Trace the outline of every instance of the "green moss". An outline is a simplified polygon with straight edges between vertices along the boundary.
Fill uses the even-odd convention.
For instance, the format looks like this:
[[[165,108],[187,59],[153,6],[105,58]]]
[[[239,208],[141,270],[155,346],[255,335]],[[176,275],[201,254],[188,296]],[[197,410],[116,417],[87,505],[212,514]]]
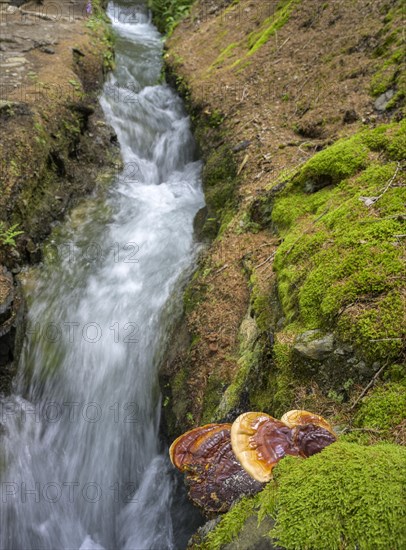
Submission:
[[[404,69],[405,61],[404,38],[401,31],[403,25],[404,15],[404,8],[399,0],[394,2],[390,9],[386,12],[384,21],[386,24],[379,34],[379,43],[373,52],[373,56],[379,58],[379,63],[376,67],[376,71],[371,80],[370,89],[371,95],[377,97],[389,89],[393,89],[397,92],[388,104],[385,110],[391,110],[403,107],[406,95],[406,73]]]
[[[188,407],[189,405],[187,389],[187,383],[189,376],[189,374],[186,367],[182,367],[174,376],[171,382],[171,390],[172,395],[171,410],[173,414],[176,419],[182,419],[182,423],[187,424],[184,419],[187,419]]]
[[[358,134],[348,139],[343,139],[338,141],[331,146],[312,157],[305,165],[297,179],[298,183],[305,185],[309,181],[318,183],[322,181],[328,183],[336,184],[343,180],[353,175],[366,166],[368,154],[368,147],[364,142],[362,134]]]
[[[209,71],[215,68],[228,58],[232,53],[234,49],[238,46],[238,45],[239,44],[234,42],[229,44],[221,51],[219,55],[209,68]]]
[[[186,16],[189,12],[194,0],[148,0],[148,6],[151,10],[154,18],[154,22],[160,31],[165,34],[170,35],[173,31],[180,20]]]
[[[214,217],[220,220],[220,225],[223,221],[223,215],[233,209],[233,202],[236,185],[236,165],[230,148],[226,145],[222,145],[215,149],[211,149],[206,158],[202,176],[205,189],[206,202],[209,210],[209,217]]]
[[[185,313],[187,314],[191,313],[204,298],[205,293],[207,290],[207,286],[204,282],[205,276],[204,266],[201,266],[201,268],[197,269],[194,274],[191,280],[184,291],[183,300]]]
[[[196,550],[219,550],[236,538],[250,515],[252,515],[255,506],[256,498],[243,498],[224,516],[216,528],[210,532],[202,544],[195,546]]]
[[[406,511],[404,496],[406,448],[388,444],[367,447],[341,442],[330,446],[321,453],[303,461],[287,458],[278,465],[276,479],[278,486],[278,496],[276,508],[276,523],[272,535],[285,550],[294,550],[358,548],[362,550],[379,549],[402,549],[406,544],[406,533],[405,529]]]
[[[291,370],[292,369],[291,348],[289,344],[276,343],[273,348],[273,368],[271,372],[270,395],[272,396],[271,409],[277,417],[279,417],[290,408],[290,405],[293,401],[293,387],[292,382],[293,378]]]
[[[214,373],[209,379],[204,393],[204,400],[202,410],[202,418],[200,423],[203,425],[207,423],[213,422],[216,417],[216,411],[219,404],[223,396],[225,386],[226,386],[225,382],[217,377]]]
[[[259,32],[251,33],[248,38],[248,45],[249,49],[248,56],[252,55],[263,45],[280,29],[287,23],[294,8],[301,0],[280,0],[276,8],[275,13],[264,21]]]
[[[406,386],[403,384],[390,383],[378,387],[369,395],[363,399],[361,406],[355,418],[355,425],[364,428],[369,428],[381,430],[389,430],[394,428],[400,424],[406,417]]]
[[[366,446],[344,442],[337,442],[318,454],[306,460],[289,457],[282,460],[275,469],[275,481],[268,483],[263,491],[254,497],[245,498],[238,503],[224,516],[216,527],[206,538],[200,549],[220,549],[237,538],[247,518],[256,513],[259,523],[269,516],[277,522],[268,535],[284,550],[341,550],[345,548],[396,550],[404,548],[406,544],[406,512],[404,490],[406,479],[405,467],[406,459],[406,448],[390,444]]]
[[[329,330],[336,329],[343,339],[356,342],[367,359],[396,361],[402,351],[404,299],[401,292],[404,269],[401,247],[395,236],[403,233],[402,220],[396,216],[404,214],[405,190],[400,186],[386,186],[399,171],[397,161],[403,154],[405,146],[405,124],[401,123],[381,126],[371,131],[364,131],[348,139],[340,141],[310,159],[279,195],[272,199],[272,222],[278,229],[284,239],[276,254],[274,266],[278,276],[278,290],[281,304],[287,323],[297,322],[303,331],[318,328]],[[379,196],[379,200],[372,206],[366,206],[361,198]],[[332,184],[317,191],[320,181]],[[317,190],[313,193],[307,192],[310,187]],[[378,161],[376,152],[381,153]]]

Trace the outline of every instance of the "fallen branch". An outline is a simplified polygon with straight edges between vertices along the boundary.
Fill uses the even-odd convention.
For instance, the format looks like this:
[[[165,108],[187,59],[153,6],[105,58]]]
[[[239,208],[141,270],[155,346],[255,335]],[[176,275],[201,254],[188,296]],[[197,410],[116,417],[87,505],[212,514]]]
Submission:
[[[271,255],[267,257],[264,261],[259,264],[255,266],[255,269],[258,269],[267,263],[275,257],[276,251],[274,251]]]
[[[342,431],[345,433],[354,432],[354,431],[367,432],[378,433],[382,433],[384,430],[375,429],[371,428],[346,428]]]

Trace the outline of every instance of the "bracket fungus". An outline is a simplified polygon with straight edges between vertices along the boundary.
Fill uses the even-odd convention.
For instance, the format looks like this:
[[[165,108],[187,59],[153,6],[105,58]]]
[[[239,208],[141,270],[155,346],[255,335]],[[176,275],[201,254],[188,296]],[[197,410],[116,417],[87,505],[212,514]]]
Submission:
[[[241,415],[231,424],[210,424],[192,429],[179,437],[173,442],[169,450],[170,458],[174,466],[185,474],[190,499],[207,513],[219,513],[228,511],[235,500],[244,495],[252,495],[262,490],[264,484],[272,479],[272,469],[285,455],[308,457],[318,452],[335,441],[336,437],[329,423],[320,416],[304,411],[296,410],[287,412],[280,421],[265,413],[255,412],[248,412]]]
[[[327,446],[336,441],[336,437],[333,433],[321,426],[311,423],[298,426],[292,429],[294,433],[293,438],[295,445],[298,448],[300,456],[307,458],[323,450]]]
[[[303,410],[292,410],[282,415],[281,421],[290,427],[293,428],[297,426],[309,424],[313,424],[321,427],[327,430],[334,435],[333,430],[331,426],[324,418],[319,415]]]
[[[232,424],[210,424],[205,426],[193,429],[176,439],[170,448],[170,458],[175,467],[186,474],[186,480],[189,490],[189,496],[194,503],[203,509],[207,513],[217,513],[227,511],[235,500],[243,495],[253,495],[262,489],[263,485],[248,475],[236,458],[231,447],[230,429]]]
[[[293,434],[291,429],[284,423],[264,413],[252,412],[248,412],[239,416],[232,425],[231,430],[231,441],[233,450],[237,458],[245,470],[255,479],[260,482],[268,482],[272,477],[272,468],[286,455],[299,456],[299,451],[293,441]]]

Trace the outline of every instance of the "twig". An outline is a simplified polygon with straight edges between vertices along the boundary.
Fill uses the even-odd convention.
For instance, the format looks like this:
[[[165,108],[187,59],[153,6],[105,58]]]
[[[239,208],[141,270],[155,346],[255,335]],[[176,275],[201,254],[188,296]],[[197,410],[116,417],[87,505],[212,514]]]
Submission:
[[[376,380],[382,372],[386,367],[388,363],[386,363],[376,372],[371,380],[368,384],[363,390],[356,400],[350,408],[350,410],[353,410],[358,403],[371,387],[372,387]]]
[[[258,269],[274,258],[276,251],[274,251],[271,255],[267,257],[264,261],[259,264],[255,266],[255,269]]]
[[[375,429],[371,428],[347,428],[342,431],[345,433],[357,431],[366,432],[378,433],[382,433],[384,430]]]
[[[213,274],[213,278],[220,274],[222,272],[230,266],[230,264],[225,264],[223,267],[218,270]]]
[[[400,164],[398,161],[397,166],[395,172],[382,192],[376,197],[371,197],[371,202],[369,205],[370,207],[376,203],[387,191],[391,186],[396,178],[398,172],[400,168]]]
[[[249,158],[249,154],[246,154],[242,162],[239,167],[238,172],[237,170],[237,175],[238,177],[241,173]]]

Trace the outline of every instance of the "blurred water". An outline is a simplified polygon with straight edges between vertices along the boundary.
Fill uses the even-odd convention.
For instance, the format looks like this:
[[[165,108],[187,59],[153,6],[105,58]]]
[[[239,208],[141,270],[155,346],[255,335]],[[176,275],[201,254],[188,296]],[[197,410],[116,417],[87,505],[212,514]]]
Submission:
[[[119,549],[136,550],[182,548],[198,520],[178,489],[175,476],[159,440],[160,397],[157,371],[168,330],[167,323],[178,313],[179,303],[174,294],[193,263],[197,248],[193,241],[193,218],[204,202],[200,179],[201,163],[196,158],[189,122],[180,99],[164,84],[160,85],[162,41],[142,3],[109,5],[109,12],[117,37],[117,68],[106,83],[101,101],[106,117],[118,133],[125,169],[117,176],[104,202],[97,197],[84,203],[55,234],[51,243],[59,253],[41,267],[40,274],[26,283],[29,306],[29,334],[25,342],[14,395],[1,401],[3,432],[0,443],[1,477],[1,549]]]

